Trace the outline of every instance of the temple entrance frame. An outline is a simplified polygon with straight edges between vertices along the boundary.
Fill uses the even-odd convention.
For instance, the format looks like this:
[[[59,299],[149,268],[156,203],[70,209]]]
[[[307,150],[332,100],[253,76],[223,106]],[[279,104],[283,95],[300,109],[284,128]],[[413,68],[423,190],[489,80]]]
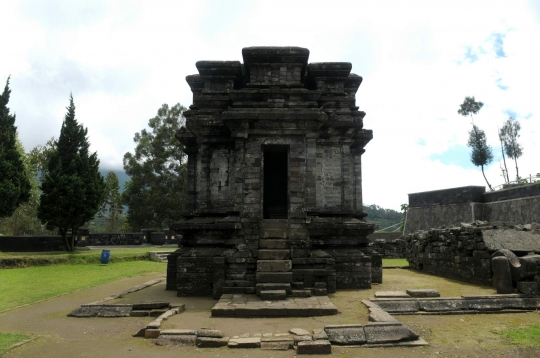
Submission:
[[[263,157],[263,219],[287,219],[289,210],[289,145],[262,145]]]

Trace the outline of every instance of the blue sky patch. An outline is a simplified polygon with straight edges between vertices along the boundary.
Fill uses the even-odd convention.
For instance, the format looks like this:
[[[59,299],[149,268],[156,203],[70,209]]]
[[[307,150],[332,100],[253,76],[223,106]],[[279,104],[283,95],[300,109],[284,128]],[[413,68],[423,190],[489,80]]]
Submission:
[[[423,146],[427,145],[426,144],[425,140],[422,138],[421,138],[417,140],[416,143],[417,144]]]
[[[504,43],[503,43],[505,35],[500,33],[495,33],[491,36],[493,39],[493,49],[495,53],[497,58],[506,57],[506,53],[504,51]]]
[[[510,109],[507,109],[502,112],[506,115],[506,116],[514,118],[514,119],[517,118],[518,115],[517,112],[514,111]]]
[[[495,81],[497,86],[502,90],[507,90],[509,87],[507,85],[503,85],[502,82],[502,78],[499,78]]]
[[[471,49],[473,48],[469,46],[468,48],[467,46],[467,50],[465,54],[465,61],[468,61],[469,63],[473,63],[477,61],[478,59],[478,55]]]
[[[473,169],[477,167],[471,162],[470,157],[471,153],[471,149],[465,145],[455,145],[451,147],[445,152],[443,153],[434,154],[430,155],[429,160],[438,160],[442,163],[448,165],[456,165],[466,169]],[[501,156],[500,151],[500,147],[492,147],[493,158],[494,157],[493,161],[490,165],[496,164]]]

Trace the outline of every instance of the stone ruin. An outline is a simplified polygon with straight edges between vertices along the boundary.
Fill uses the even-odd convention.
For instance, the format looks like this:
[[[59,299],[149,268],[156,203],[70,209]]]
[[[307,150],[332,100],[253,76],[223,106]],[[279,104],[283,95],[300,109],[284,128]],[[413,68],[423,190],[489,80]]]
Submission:
[[[374,231],[375,225],[366,221],[362,206],[361,159],[365,146],[372,138],[372,130],[363,129],[364,113],[357,107],[355,96],[363,78],[351,72],[351,62],[308,63],[309,49],[297,47],[249,47],[242,50],[244,64],[237,61],[200,61],[195,64],[200,73],[185,77],[193,93],[193,103],[185,113],[186,123],[176,135],[188,156],[188,213],[170,228],[183,236],[179,241],[179,249],[169,256],[167,272],[167,289],[176,290],[178,295],[211,295],[217,299],[223,294],[256,294],[265,299],[283,299],[287,296],[303,297],[331,293],[339,289],[368,289],[372,283],[382,282],[382,259],[368,247],[368,235]]]

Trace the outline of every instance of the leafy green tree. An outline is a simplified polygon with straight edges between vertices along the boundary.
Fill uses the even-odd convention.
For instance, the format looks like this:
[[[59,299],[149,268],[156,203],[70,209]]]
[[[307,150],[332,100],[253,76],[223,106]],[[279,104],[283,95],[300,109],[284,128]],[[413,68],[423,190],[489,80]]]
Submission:
[[[466,97],[463,103],[460,106],[460,108],[457,113],[463,116],[470,116],[471,120],[471,123],[473,123],[473,114],[477,115],[479,111],[480,111],[484,104],[480,101],[476,101],[474,96],[472,97]]]
[[[498,132],[499,138],[501,145],[501,151],[503,159],[504,167],[504,169],[501,168],[503,172],[503,176],[505,181],[505,183],[509,183],[509,180],[508,171],[505,158],[504,143],[504,134],[502,130],[498,128]]]
[[[107,223],[105,229],[108,232],[118,232],[120,229],[124,220],[121,195],[119,191],[120,187],[118,177],[113,171],[109,171],[105,179],[106,189],[105,199],[99,213],[99,217],[105,218]]]
[[[408,204],[404,204],[406,203],[402,204],[401,204],[400,208],[403,215],[401,220],[401,224],[399,228],[399,231],[402,232],[404,231],[404,227],[406,219],[407,213],[409,207]]]
[[[149,120],[150,132],[145,129],[135,134],[134,139],[136,146],[134,155],[128,152],[124,156],[124,169],[131,178],[126,184],[122,195],[123,203],[128,206],[127,221],[132,230],[139,230],[143,228],[152,228],[161,229],[179,219],[185,208],[186,194],[186,167],[185,160],[186,156],[175,137],[176,133],[184,123],[183,112],[186,108],[179,104],[170,107],[164,103],[155,117]]]
[[[469,136],[468,145],[472,149],[471,158],[472,163],[476,166],[480,166],[485,180],[491,191],[492,188],[485,175],[484,170],[484,166],[489,164],[493,159],[492,151],[491,147],[487,145],[486,137],[485,132],[473,124],[473,129],[469,132]]]
[[[93,218],[101,206],[105,195],[105,185],[102,175],[98,172],[99,162],[96,153],[90,154],[87,136],[87,129],[78,123],[75,117],[75,107],[72,96],[70,96],[70,103],[61,129],[60,136],[56,144],[56,149],[49,158],[42,182],[40,204],[38,208],[38,217],[46,224],[48,229],[56,228],[62,236],[68,251],[73,251],[77,229]],[[71,237],[68,241],[67,234],[71,229]]]
[[[523,153],[523,148],[518,141],[520,134],[521,127],[518,121],[510,117],[504,124],[500,131],[500,135],[501,135],[503,139],[504,150],[509,158],[514,159],[516,170],[516,180],[520,180],[518,168],[517,160]]]
[[[11,91],[9,87],[9,76],[3,92],[0,96],[0,218],[11,216],[17,207],[30,199],[31,185],[21,154],[17,147],[17,127],[15,127],[15,122],[16,116],[9,111],[8,105]]]

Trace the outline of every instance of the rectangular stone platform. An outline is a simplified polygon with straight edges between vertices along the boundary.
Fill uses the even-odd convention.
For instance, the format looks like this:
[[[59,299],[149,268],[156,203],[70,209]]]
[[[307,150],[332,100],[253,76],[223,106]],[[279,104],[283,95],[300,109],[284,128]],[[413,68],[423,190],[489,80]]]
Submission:
[[[289,297],[285,300],[273,301],[266,301],[255,295],[251,294],[223,294],[218,302],[212,309],[212,316],[231,317],[304,317],[334,315],[338,313],[337,308],[330,300],[327,296],[303,297]]]

